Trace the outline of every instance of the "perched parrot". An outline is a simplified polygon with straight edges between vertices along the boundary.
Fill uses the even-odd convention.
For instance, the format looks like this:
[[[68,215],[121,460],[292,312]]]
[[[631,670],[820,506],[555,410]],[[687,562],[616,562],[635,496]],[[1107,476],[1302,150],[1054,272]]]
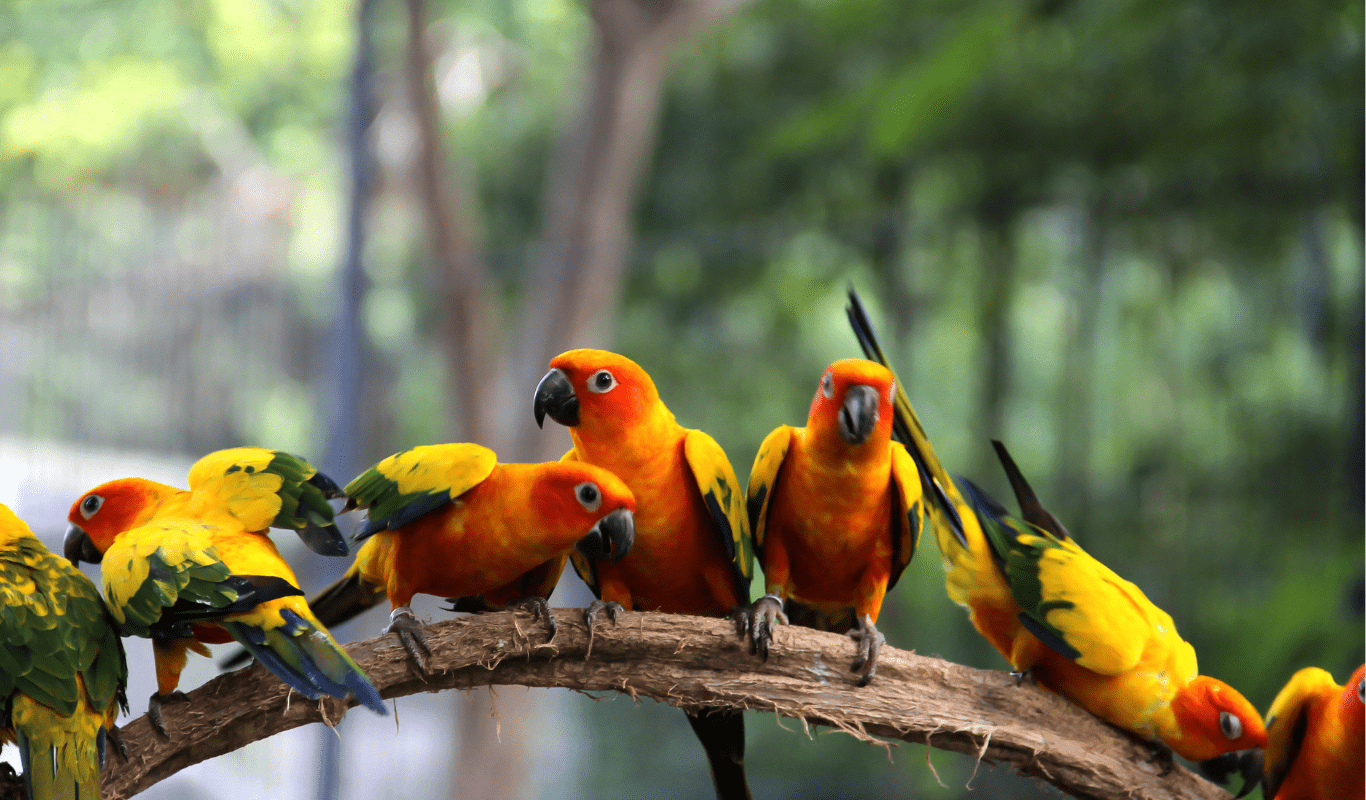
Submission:
[[[748,499],[749,521],[769,592],[740,617],[743,633],[748,631],[752,649],[766,658],[774,622],[789,617],[817,629],[847,632],[859,643],[853,671],[862,673],[858,685],[866,685],[876,674],[878,650],[885,640],[875,625],[885,595],[909,563],[918,543],[924,512],[921,478],[905,446],[891,440],[895,382],[889,369],[864,359],[835,361],[822,375],[804,429],[780,425],[762,443],[749,478]]]
[[[159,691],[150,698],[148,714],[154,726],[166,736],[161,707],[164,702],[187,699],[176,688],[189,651],[209,656],[205,643],[223,643],[235,639],[293,689],[314,700],[325,694],[343,698],[349,693],[379,714],[387,713],[376,689],[309,610],[294,575],[268,536],[270,526],[311,532],[302,538],[345,544],[333,522],[328,497],[341,495],[335,483],[295,456],[260,448],[237,448],[208,454],[190,469],[188,491],[135,477],[104,483],[81,496],[71,507],[64,552],[71,561],[101,563],[105,598],[123,634],[145,636],[153,641]]]
[[[1345,686],[1338,686],[1326,670],[1311,667],[1299,670],[1275,698],[1266,717],[1267,739],[1264,758],[1263,797],[1278,800],[1361,800],[1366,794],[1366,766],[1363,754],[1366,750],[1366,735],[1363,724],[1366,696],[1366,666],[1357,668]]]
[[[29,800],[101,798],[101,767],[108,737],[117,741],[116,716],[128,707],[124,693],[127,671],[121,640],[94,584],[65,560],[50,553],[11,510],[0,503],[0,700],[0,744],[14,742],[19,746]]]
[[[635,543],[629,556],[617,563],[572,553],[574,568],[599,598],[587,610],[588,625],[602,609],[613,622],[622,608],[715,616],[725,615],[748,603],[753,560],[740,486],[722,448],[706,433],[682,427],[663,403],[650,376],[631,360],[608,351],[580,349],[557,355],[535,392],[534,413],[539,426],[547,416],[569,428],[574,445],[562,461],[580,461],[606,468],[620,477],[636,496]],[[750,797],[743,770],[744,732],[742,715],[704,708],[687,716],[707,753],[717,794],[724,800]]]
[[[309,603],[324,624],[338,625],[388,598],[393,611],[387,632],[396,632],[419,668],[425,671],[426,637],[408,605],[418,592],[449,598],[455,611],[499,610],[516,601],[530,605],[554,633],[554,621],[545,602],[555,587],[569,551],[576,550],[591,557],[618,561],[632,548],[634,499],[626,484],[605,469],[583,463],[499,464],[493,451],[475,444],[444,444],[417,447],[386,458],[347,485],[348,509],[365,508],[369,519],[354,538],[365,541],[348,572]]]
[[[1266,733],[1259,714],[1241,694],[1221,681],[1198,674],[1195,650],[1178,635],[1171,617],[1151,603],[1140,590],[1085,553],[1052,514],[1043,508],[1000,442],[994,444],[1020,504],[1024,519],[1015,519],[979,488],[964,479],[970,505],[940,464],[899,384],[897,404],[899,434],[935,490],[929,516],[942,552],[949,598],[967,608],[974,626],[1017,670],[1106,720],[1193,761],[1204,761],[1228,752],[1266,745]],[[850,318],[869,358],[888,364],[855,293],[851,290]],[[1158,749],[1164,760],[1170,758],[1167,749]]]

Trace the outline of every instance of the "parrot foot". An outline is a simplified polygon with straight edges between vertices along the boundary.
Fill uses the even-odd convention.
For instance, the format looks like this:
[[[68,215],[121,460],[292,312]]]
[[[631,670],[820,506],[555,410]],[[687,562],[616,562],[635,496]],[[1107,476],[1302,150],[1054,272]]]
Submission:
[[[168,703],[188,702],[190,697],[181,691],[173,691],[168,693],[153,693],[149,699],[147,715],[154,730],[164,738],[170,739],[163,717],[162,706]]]
[[[119,727],[115,725],[107,729],[105,734],[108,742],[112,744],[114,752],[118,753],[122,761],[126,763],[129,758],[129,752],[125,740]]]
[[[1026,680],[1035,685],[1039,684],[1032,668],[1024,670],[1012,671],[1008,674],[1015,679],[1015,685],[1019,688]]]
[[[585,662],[590,657],[597,623],[597,618],[600,613],[605,612],[608,619],[613,625],[617,624],[620,613],[625,610],[622,605],[614,601],[593,600],[585,610],[584,617],[589,636],[589,641],[585,656]]]
[[[1160,742],[1148,742],[1152,752],[1148,762],[1160,765],[1159,777],[1165,777],[1171,773],[1175,767],[1174,754],[1170,747]]]
[[[384,634],[392,633],[396,634],[410,658],[422,674],[428,674],[426,658],[432,654],[426,640],[427,638],[423,624],[419,621],[408,606],[400,606],[391,612],[390,624],[383,630]]]
[[[544,620],[549,634],[546,643],[550,643],[554,638],[557,632],[557,624],[546,598],[537,596],[530,596],[508,604],[507,609],[515,611],[524,610],[531,613],[533,621]]]
[[[731,615],[736,624],[737,636],[742,640],[749,639],[751,654],[759,655],[762,661],[767,661],[774,627],[777,623],[790,624],[782,606],[782,600],[778,595],[771,593],[758,599],[748,606],[737,608]]]
[[[867,686],[876,675],[878,657],[881,647],[885,642],[885,637],[876,628],[868,614],[859,619],[858,626],[847,634],[858,643],[858,654],[850,670],[862,674],[856,686],[861,687]]]

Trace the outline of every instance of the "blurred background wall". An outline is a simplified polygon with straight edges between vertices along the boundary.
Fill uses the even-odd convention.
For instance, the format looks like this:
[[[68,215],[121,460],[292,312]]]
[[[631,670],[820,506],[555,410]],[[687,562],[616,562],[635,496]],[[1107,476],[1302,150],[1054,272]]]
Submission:
[[[1200,654],[1202,671],[1232,682],[1263,710],[1294,668],[1316,663],[1343,679],[1363,657],[1363,104],[1361,3],[1186,0],[844,0],[496,0],[490,1],[140,0],[118,3],[0,2],[0,495],[55,548],[70,501],[100,480],[135,474],[182,485],[189,463],[210,449],[252,443],[301,453],[343,482],[387,453],[427,441],[480,440],[512,460],[557,457],[568,438],[532,425],[530,395],[550,356],[571,346],[608,345],[645,365],[681,421],[716,435],[743,478],[762,437],[778,423],[800,424],[823,366],[858,350],[843,318],[843,291],[852,282],[870,303],[933,442],[949,467],[1007,495],[987,442],[1006,440],[1043,498],[1087,548],[1169,611]],[[355,711],[338,730],[297,730],[181,773],[148,796],[217,798],[710,797],[704,759],[677,712],[658,706],[509,687],[490,693],[403,698],[395,721]],[[809,740],[797,725],[751,714],[749,764],[756,797],[1048,797],[1056,793],[951,754],[903,744],[888,754],[833,733]],[[985,668],[1006,666],[945,598],[934,546],[928,541],[879,620],[893,645]],[[279,538],[310,592],[343,569]],[[131,641],[134,714],[153,690],[149,648]],[[378,612],[339,630],[342,639],[374,636],[385,622]],[[583,606],[587,590],[567,574],[554,602]],[[215,672],[202,658],[186,674],[187,689]]]

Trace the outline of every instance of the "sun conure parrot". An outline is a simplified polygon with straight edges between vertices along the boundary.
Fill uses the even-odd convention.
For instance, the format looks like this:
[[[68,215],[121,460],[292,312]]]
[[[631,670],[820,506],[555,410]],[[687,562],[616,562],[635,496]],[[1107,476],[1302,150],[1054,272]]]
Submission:
[[[889,369],[867,360],[847,359],[833,363],[822,375],[811,406],[806,427],[778,426],[762,443],[751,472],[748,491],[749,522],[768,591],[740,619],[755,652],[767,657],[773,622],[789,617],[810,627],[847,633],[859,643],[853,671],[862,673],[858,685],[866,685],[876,674],[878,652],[885,639],[875,626],[884,597],[911,560],[920,535],[924,506],[920,474],[904,446],[891,440],[895,382]]]
[[[63,558],[51,554],[11,510],[0,503],[0,704],[0,744],[15,742],[19,748],[26,786],[30,800],[101,798],[101,767],[108,738],[117,737],[115,721],[120,709],[128,710],[124,693],[127,671],[122,643],[94,584]]]
[[[624,483],[607,470],[587,464],[565,463],[523,464],[498,462],[493,451],[475,444],[459,443],[421,446],[387,457],[346,486],[347,509],[366,508],[369,518],[354,537],[364,543],[347,573],[309,602],[317,616],[328,625],[340,624],[388,598],[392,609],[388,632],[396,632],[420,669],[426,671],[424,653],[429,655],[422,629],[408,605],[416,593],[447,597],[459,611],[499,610],[517,601],[529,604],[554,635],[554,621],[547,606],[570,550],[618,562],[632,547],[635,499]]]
[[[942,553],[949,598],[967,608],[975,628],[1018,670],[1104,719],[1195,762],[1266,743],[1266,733],[1259,714],[1241,694],[1219,680],[1198,674],[1195,650],[1177,634],[1173,621],[1137,588],[1085,553],[1052,514],[1043,508],[1002,445],[994,443],[1023,511],[1023,520],[1010,517],[998,503],[965,479],[970,506],[935,455],[898,381],[898,432],[934,488],[930,517]],[[869,358],[888,364],[856,293],[851,290],[850,320]]]
[[[1359,800],[1366,796],[1366,736],[1363,725],[1363,713],[1366,707],[1366,666],[1358,667],[1344,687],[1337,685],[1328,671],[1311,667],[1297,671],[1274,700],[1266,717],[1267,741],[1264,755],[1263,796],[1269,800]]]
[[[289,686],[312,700],[327,695],[343,698],[350,694],[379,714],[387,713],[376,689],[309,610],[295,577],[267,534],[270,527],[320,531],[318,539],[339,539],[326,498],[341,495],[336,485],[301,458],[263,448],[237,448],[208,454],[190,469],[188,491],[135,477],[104,483],[81,496],[71,507],[64,553],[74,562],[101,563],[105,597],[122,634],[144,636],[153,640],[158,686],[149,703],[149,719],[165,735],[161,704],[187,697],[176,689],[189,651],[209,656],[205,643],[239,642]]]
[[[620,608],[720,616],[748,604],[753,562],[740,485],[721,447],[704,432],[682,427],[661,400],[650,376],[630,359],[609,352],[579,348],[557,356],[535,391],[534,414],[539,426],[547,416],[569,428],[574,445],[562,460],[580,461],[606,468],[621,478],[636,496],[635,543],[629,556],[617,563],[573,553],[570,562],[598,598],[586,613],[590,629],[600,609],[614,621]],[[743,769],[744,732],[741,714],[703,709],[687,716],[707,753],[718,796],[726,800],[749,797]]]

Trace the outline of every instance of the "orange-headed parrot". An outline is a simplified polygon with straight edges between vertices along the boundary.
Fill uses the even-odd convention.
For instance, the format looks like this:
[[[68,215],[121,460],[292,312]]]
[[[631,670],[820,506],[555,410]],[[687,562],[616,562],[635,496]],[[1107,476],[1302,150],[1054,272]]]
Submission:
[[[920,475],[905,446],[891,440],[895,383],[890,370],[869,360],[847,359],[833,363],[822,375],[804,429],[780,425],[763,441],[751,472],[748,491],[749,520],[768,591],[740,619],[755,651],[767,657],[773,622],[788,617],[815,628],[849,633],[859,644],[853,671],[862,673],[858,685],[866,685],[876,673],[878,651],[885,638],[874,627],[886,592],[894,585],[914,554],[921,530],[924,508]]]
[[[0,743],[18,743],[26,787],[31,800],[102,796],[100,771],[108,737],[116,737],[115,720],[121,708],[128,709],[124,694],[127,672],[122,644],[96,587],[68,561],[50,553],[11,510],[0,503],[0,704]]]
[[[1023,520],[1010,517],[999,504],[970,482],[962,481],[972,504],[967,503],[931,448],[900,385],[897,398],[898,432],[934,489],[929,514],[942,553],[949,597],[968,609],[974,626],[1017,670],[1108,721],[1196,762],[1266,743],[1266,733],[1259,714],[1241,694],[1219,680],[1199,675],[1194,649],[1177,634],[1173,620],[1134,586],[1085,553],[1055,518],[1042,507],[1000,442],[994,444],[1023,510]],[[851,291],[850,319],[868,356],[886,365],[886,359],[855,293]]]
[[[176,689],[188,652],[210,655],[203,643],[222,643],[235,639],[291,687],[312,700],[328,694],[342,699],[349,693],[379,714],[387,713],[376,689],[308,609],[294,575],[268,536],[270,526],[319,531],[324,540],[339,539],[326,498],[341,495],[335,483],[295,456],[260,448],[237,448],[208,454],[191,468],[188,491],[135,477],[104,483],[81,496],[70,509],[65,551],[70,560],[101,563],[105,598],[123,634],[152,638],[159,689],[149,701],[149,716],[155,727],[165,735],[161,704],[187,697]]]
[[[632,548],[634,496],[621,480],[603,468],[577,463],[499,464],[493,451],[477,444],[422,445],[384,459],[347,485],[348,508],[365,508],[369,519],[355,537],[365,541],[348,572],[309,603],[326,625],[337,625],[376,605],[387,596],[393,610],[387,632],[396,632],[419,668],[425,670],[426,647],[421,627],[408,606],[418,592],[449,598],[455,611],[499,610],[516,601],[528,602],[554,633],[554,621],[546,604],[571,549],[595,558],[618,561]]]
[[[535,391],[534,412],[538,426],[548,416],[569,428],[574,445],[562,460],[580,461],[606,468],[621,478],[636,496],[635,543],[629,556],[617,563],[573,553],[570,561],[598,598],[586,612],[590,629],[597,613],[605,608],[611,620],[621,608],[721,616],[749,603],[752,556],[740,486],[722,448],[704,432],[682,427],[660,399],[653,381],[643,369],[623,356],[599,350],[578,349],[557,356]],[[688,717],[708,756],[718,796],[727,799],[749,797],[743,769],[744,733],[741,714],[704,709]]]
[[[1276,800],[1361,800],[1366,794],[1366,735],[1363,724],[1366,696],[1366,666],[1358,667],[1344,687],[1337,685],[1327,671],[1312,667],[1298,670],[1275,698],[1266,717],[1267,741],[1264,757],[1263,797]]]

